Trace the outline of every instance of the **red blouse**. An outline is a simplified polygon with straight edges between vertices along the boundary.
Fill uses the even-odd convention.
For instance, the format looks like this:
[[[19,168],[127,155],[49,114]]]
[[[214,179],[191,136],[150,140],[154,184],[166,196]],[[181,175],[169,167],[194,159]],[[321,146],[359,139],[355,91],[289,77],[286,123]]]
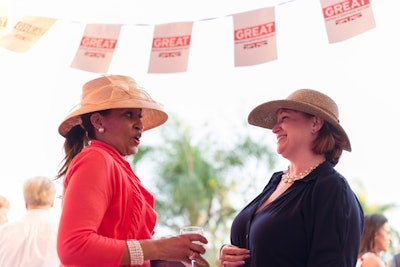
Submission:
[[[154,233],[154,229],[157,217],[154,207],[154,198],[143,186],[127,161],[112,147],[100,141],[92,141],[90,145],[84,148],[72,161],[65,177],[62,210],[58,234],[57,247],[60,259],[64,266],[119,266],[126,246],[125,239],[151,239]],[[150,266],[149,260],[142,266]]]

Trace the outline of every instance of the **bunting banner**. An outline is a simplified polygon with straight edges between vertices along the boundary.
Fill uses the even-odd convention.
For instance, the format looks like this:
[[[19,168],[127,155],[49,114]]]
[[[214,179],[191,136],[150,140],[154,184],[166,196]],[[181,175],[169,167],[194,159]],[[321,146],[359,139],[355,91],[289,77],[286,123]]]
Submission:
[[[345,40],[360,34],[375,27],[375,22],[371,6],[369,0],[321,0],[322,10],[325,22],[326,29],[328,36],[329,43],[333,43]]]
[[[275,7],[267,7],[256,10],[230,15],[233,19],[234,47],[234,66],[246,66],[264,63],[277,59],[277,47],[275,15]],[[148,69],[148,73],[164,73],[183,72],[187,70],[192,34],[193,22],[175,22],[156,25],[137,24],[134,26],[154,26],[154,30]],[[334,43],[351,38],[375,27],[375,23],[370,0],[320,0],[324,20],[329,43]],[[91,72],[104,73],[108,72],[120,34],[122,26],[126,24],[87,24],[75,56],[72,62],[71,67]],[[25,16],[21,19],[8,32],[9,16],[7,9],[0,7],[0,46],[15,52],[27,52],[50,28],[58,19],[48,17],[32,16]]]
[[[56,21],[56,19],[47,17],[26,16],[16,23],[16,24],[11,31],[3,35],[0,39],[0,46],[1,46],[15,52],[25,52],[29,50],[47,31]]]
[[[8,13],[7,9],[4,8],[0,6],[0,37],[4,35],[6,30],[8,19]]]
[[[234,29],[235,66],[245,66],[263,63],[277,59],[276,36],[274,7],[269,7],[252,11],[235,14],[233,15]]]
[[[87,24],[78,49],[71,65],[71,67],[91,72],[100,73],[107,73],[118,41],[121,29],[121,25],[117,24]]]
[[[176,23],[160,24],[155,26],[154,31],[154,35],[152,43],[152,47],[148,72],[151,73],[161,73],[184,72],[187,70],[188,61],[193,22],[180,22]]]

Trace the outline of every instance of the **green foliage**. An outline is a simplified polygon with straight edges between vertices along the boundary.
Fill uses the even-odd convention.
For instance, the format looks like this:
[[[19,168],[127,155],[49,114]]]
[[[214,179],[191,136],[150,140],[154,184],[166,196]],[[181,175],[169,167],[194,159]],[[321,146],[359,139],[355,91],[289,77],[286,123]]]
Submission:
[[[395,203],[377,204],[379,203],[370,203],[369,204],[367,195],[366,190],[363,184],[360,180],[354,180],[353,183],[353,187],[365,214],[378,213],[384,214],[385,213],[392,210],[393,209],[398,207]]]
[[[214,141],[211,135],[199,137],[193,135],[190,128],[176,118],[171,118],[163,127],[160,145],[148,146],[141,145],[139,151],[135,156],[132,163],[134,167],[140,169],[149,163],[152,176],[156,177],[154,181],[154,187],[150,190],[155,194],[156,208],[159,215],[158,224],[161,228],[169,229],[169,233],[178,233],[181,226],[188,225],[200,225],[204,227],[209,243],[206,256],[213,267],[219,252],[219,248],[229,235],[230,224],[235,215],[254,195],[262,190],[259,185],[264,186],[270,176],[267,172],[275,167],[277,160],[275,152],[269,148],[265,139],[255,138],[247,134],[236,132],[234,137],[224,139],[221,135]],[[385,213],[395,208],[395,204],[386,204],[368,203],[365,188],[360,181],[355,180],[353,186],[365,214],[374,213]],[[396,230],[392,229],[393,242],[390,248],[381,256],[387,261],[394,253],[399,243],[399,234]],[[261,183],[257,182],[261,178]]]
[[[190,128],[175,118],[171,118],[163,128],[161,145],[150,147],[141,146],[138,153],[135,157],[133,164],[140,168],[145,161],[150,162],[152,172],[156,173],[157,177],[154,182],[155,186],[152,190],[156,196],[156,210],[159,214],[158,224],[176,233],[181,226],[188,225],[200,225],[204,227],[210,243],[207,253],[212,266],[221,245],[229,236],[230,223],[234,216],[248,200],[248,185],[256,186],[256,176],[252,176],[248,170],[250,165],[257,174],[265,172],[268,168],[273,168],[275,163],[275,156],[263,140],[254,141],[250,136],[238,134],[226,143],[220,141],[221,137],[215,140],[208,134],[197,141]],[[259,187],[256,191],[262,191]]]

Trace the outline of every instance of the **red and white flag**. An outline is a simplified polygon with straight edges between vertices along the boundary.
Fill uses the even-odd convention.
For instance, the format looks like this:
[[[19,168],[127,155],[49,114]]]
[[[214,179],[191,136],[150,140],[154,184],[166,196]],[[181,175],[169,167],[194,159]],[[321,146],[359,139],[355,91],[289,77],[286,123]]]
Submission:
[[[99,73],[107,73],[115,50],[120,33],[121,25],[117,24],[87,24],[77,52],[73,61],[71,67],[87,71]]]
[[[0,39],[0,46],[1,46],[15,52],[25,52],[29,50],[47,31],[51,26],[55,23],[56,19],[47,17],[26,16],[19,20],[9,33],[4,34]]]
[[[329,43],[333,43],[345,40],[360,34],[375,27],[375,22],[371,6],[369,0],[321,0],[322,10],[329,41]]]
[[[162,73],[185,72],[187,69],[191,38],[193,22],[180,22],[178,23],[172,23],[156,25],[154,31],[154,35],[152,43],[152,48],[148,73]]]
[[[263,63],[277,59],[276,37],[275,18],[274,7],[269,7],[252,11],[235,14],[233,15],[234,29],[235,66],[245,66]]]

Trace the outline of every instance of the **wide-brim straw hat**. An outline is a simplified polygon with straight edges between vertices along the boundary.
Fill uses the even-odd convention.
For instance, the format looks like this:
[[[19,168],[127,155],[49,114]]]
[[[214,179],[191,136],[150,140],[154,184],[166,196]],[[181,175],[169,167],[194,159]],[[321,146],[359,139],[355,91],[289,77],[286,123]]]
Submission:
[[[153,100],[147,92],[139,88],[135,80],[131,77],[120,75],[109,75],[94,79],[84,84],[82,88],[81,103],[63,120],[58,129],[59,133],[65,137],[71,128],[81,123],[81,115],[97,111],[120,108],[142,108],[142,120],[144,131],[151,129],[164,123],[168,119],[168,115],[163,109],[163,105]]]
[[[263,103],[254,108],[250,113],[248,117],[248,122],[253,125],[265,128],[272,129],[277,121],[277,111],[282,108],[296,110],[314,115],[323,119],[331,125],[339,135],[340,134],[346,141],[344,149],[351,152],[351,146],[350,141],[345,131],[339,123],[339,111],[335,102],[328,96],[320,92],[310,89],[301,89],[292,93],[285,100],[276,100]]]

